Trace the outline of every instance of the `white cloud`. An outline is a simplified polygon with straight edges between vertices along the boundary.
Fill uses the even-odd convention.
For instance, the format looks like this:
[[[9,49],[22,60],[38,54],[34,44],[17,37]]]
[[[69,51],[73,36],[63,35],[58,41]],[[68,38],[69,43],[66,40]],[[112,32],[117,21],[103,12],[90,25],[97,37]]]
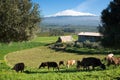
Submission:
[[[99,13],[96,11],[100,9],[98,7],[94,7],[100,2],[101,2],[101,0],[83,0],[85,1],[81,3],[77,6],[75,8],[69,9],[62,11],[58,12],[55,14],[46,16],[46,17],[55,16],[53,17],[58,16],[95,16],[97,15],[91,13]],[[100,4],[101,4],[102,3],[100,3]]]
[[[90,13],[78,12],[74,10],[69,9],[67,10],[61,11],[56,13],[56,14],[46,16],[46,17],[50,17],[63,16],[95,16],[95,15]]]

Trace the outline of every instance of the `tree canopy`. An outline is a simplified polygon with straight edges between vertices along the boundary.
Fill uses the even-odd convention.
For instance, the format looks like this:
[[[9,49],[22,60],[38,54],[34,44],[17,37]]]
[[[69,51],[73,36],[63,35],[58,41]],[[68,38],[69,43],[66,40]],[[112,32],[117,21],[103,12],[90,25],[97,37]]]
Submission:
[[[8,43],[12,41],[24,41],[29,40],[35,36],[35,34],[39,27],[39,24],[41,21],[40,13],[38,9],[38,5],[34,3],[31,2],[31,0],[0,0],[0,42],[6,42]]]
[[[64,31],[63,30],[58,28],[59,29],[55,28],[55,29],[50,28],[49,31],[49,35],[52,36],[59,36],[64,35]]]
[[[112,1],[111,1],[107,8],[102,11],[101,20],[102,24],[99,28],[99,31],[104,35],[103,39],[102,43],[103,41],[104,46],[110,46],[108,47],[114,46],[112,47],[120,46],[120,0],[114,0]]]

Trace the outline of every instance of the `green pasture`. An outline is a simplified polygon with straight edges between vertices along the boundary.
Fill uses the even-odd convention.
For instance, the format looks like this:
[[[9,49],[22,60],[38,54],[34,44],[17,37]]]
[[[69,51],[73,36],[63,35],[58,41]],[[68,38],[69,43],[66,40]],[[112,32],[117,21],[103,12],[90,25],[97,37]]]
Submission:
[[[96,70],[85,71],[81,69],[79,72],[76,68],[76,65],[72,66],[68,69],[66,66],[62,66],[60,67],[60,71],[55,70],[54,72],[52,68],[51,67],[49,71],[47,68],[43,68],[39,69],[38,68],[41,62],[50,61],[56,61],[57,63],[61,60],[66,61],[71,59],[80,60],[84,57],[90,57],[88,56],[95,57],[102,59],[107,55],[103,54],[97,54],[99,53],[92,55],[94,54],[92,54],[72,53],[60,51],[55,51],[48,48],[47,44],[48,44],[52,43],[56,41],[58,37],[38,37],[33,40],[28,42],[17,43],[5,44],[0,44],[0,80],[120,80],[120,67],[116,67],[112,66],[108,67],[107,68],[106,70],[102,70],[98,67],[97,66]],[[25,68],[25,72],[21,73],[20,72],[18,73],[12,70],[11,71],[11,67],[15,64],[19,62],[24,62],[26,67]],[[114,56],[120,56],[118,54]],[[75,36],[74,38],[76,39],[77,37]],[[86,51],[85,48],[84,51]]]
[[[57,40],[57,37],[38,37],[32,40],[33,41],[23,42],[17,42],[19,43],[16,42],[8,44],[0,43],[0,59],[3,59],[4,55],[6,55],[8,53],[16,51],[20,51],[21,50],[33,48],[39,46],[44,46],[48,44],[49,43],[51,43]]]

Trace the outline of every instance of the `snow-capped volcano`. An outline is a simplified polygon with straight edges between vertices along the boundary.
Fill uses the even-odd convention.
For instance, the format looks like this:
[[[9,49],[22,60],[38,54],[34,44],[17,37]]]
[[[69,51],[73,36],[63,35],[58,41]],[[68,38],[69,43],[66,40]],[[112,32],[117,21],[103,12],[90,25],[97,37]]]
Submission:
[[[46,17],[50,17],[63,16],[96,16],[96,15],[89,13],[80,12],[72,10],[63,10],[65,11],[61,11],[56,13],[55,14],[46,16]]]

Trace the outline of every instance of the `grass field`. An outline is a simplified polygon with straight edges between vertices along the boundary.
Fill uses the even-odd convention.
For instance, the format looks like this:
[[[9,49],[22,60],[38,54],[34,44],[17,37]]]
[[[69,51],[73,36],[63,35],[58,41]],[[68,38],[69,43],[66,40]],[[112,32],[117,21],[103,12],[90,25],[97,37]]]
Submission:
[[[50,61],[54,61],[58,62],[62,60],[65,61],[72,59],[79,60],[80,60],[84,57],[89,57],[91,56],[101,58],[101,59],[105,57],[105,55],[98,55],[100,54],[96,55],[80,55],[73,53],[61,52],[59,51],[57,52],[53,50],[48,49],[50,48],[45,47],[41,46],[43,47],[39,47],[26,50],[14,52],[12,53],[8,53],[5,58],[7,59],[7,61],[10,65],[14,65],[14,64],[19,62],[23,62],[27,65],[26,66],[36,67],[37,68],[40,64],[42,62]]]
[[[84,57],[92,56],[97,57],[101,59],[105,57],[105,55],[101,54],[96,54],[92,55],[88,54],[80,54],[64,52],[51,50],[46,46],[48,44],[56,41],[57,39],[57,37],[39,37],[29,42],[18,43],[8,44],[10,45],[5,44],[1,44],[0,47],[0,80],[120,80],[120,67],[116,67],[112,66],[108,67],[107,68],[106,70],[102,70],[98,67],[96,70],[86,71],[83,70],[81,71],[76,70],[76,66],[75,65],[71,67],[68,69],[64,66],[61,67],[60,71],[53,71],[52,68],[49,70],[47,68],[43,69],[38,69],[38,65],[39,66],[41,62],[48,61],[55,61],[57,62],[61,60],[67,61],[69,59],[81,60]],[[15,71],[11,70],[11,67],[18,62],[24,62],[26,66],[25,69],[25,71],[29,71],[29,73],[23,72],[25,73],[16,73]],[[7,64],[7,65],[5,64],[6,62]],[[120,56],[120,55],[116,55],[119,56]],[[5,60],[2,59],[4,58]],[[3,46],[5,47],[2,47]],[[8,65],[10,66],[7,66]]]

